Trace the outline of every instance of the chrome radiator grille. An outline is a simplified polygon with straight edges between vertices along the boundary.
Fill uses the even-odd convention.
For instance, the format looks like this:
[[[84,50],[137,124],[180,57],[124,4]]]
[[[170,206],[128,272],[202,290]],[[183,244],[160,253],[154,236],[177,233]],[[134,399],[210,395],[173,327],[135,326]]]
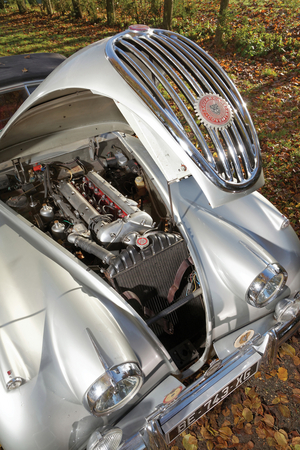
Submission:
[[[126,81],[151,109],[187,153],[213,183],[222,189],[227,191],[240,190],[252,186],[259,177],[261,169],[259,143],[251,119],[240,95],[228,76],[218,64],[203,50],[189,39],[172,32],[153,29],[146,31],[127,31],[108,41],[106,48],[106,54],[111,63]],[[195,101],[205,94],[217,94],[225,100],[232,110],[233,120],[227,128],[207,126],[198,119],[194,107]]]

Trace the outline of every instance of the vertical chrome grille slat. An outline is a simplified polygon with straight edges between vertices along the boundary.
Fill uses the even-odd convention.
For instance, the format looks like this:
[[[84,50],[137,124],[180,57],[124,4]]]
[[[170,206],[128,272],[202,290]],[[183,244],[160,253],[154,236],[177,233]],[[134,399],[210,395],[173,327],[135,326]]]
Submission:
[[[261,171],[258,141],[250,117],[238,91],[221,67],[202,49],[185,37],[169,31],[160,30],[138,31],[127,31],[108,41],[106,48],[107,57],[126,81],[146,103],[187,153],[211,181],[222,189],[230,191],[244,189],[254,184],[258,179]],[[201,115],[199,121],[194,110],[194,105],[198,98],[206,94],[218,95],[231,106],[233,113],[233,123],[228,123],[227,128],[205,122]]]
[[[252,169],[251,164],[251,162],[250,162],[247,154],[243,145],[242,138],[241,140],[240,134],[239,134],[235,124],[233,124],[231,128],[231,129],[238,144],[238,147],[242,157],[244,161],[245,168],[247,173],[247,176],[251,176]]]
[[[228,162],[218,136],[213,130],[209,129],[207,131],[210,137],[216,148],[219,157],[221,161],[224,168],[225,173],[228,180],[233,180],[233,179]],[[163,41],[164,46],[159,43],[162,40],[157,36],[155,36],[155,39],[151,40],[152,45],[160,46],[158,47],[169,59],[172,55],[166,51],[165,46],[174,52],[177,56],[179,61],[183,61],[182,55],[178,52],[177,48],[167,41]],[[200,95],[204,94],[203,90],[199,84],[195,84],[195,80],[190,76],[188,71],[184,67],[183,65],[176,60],[173,64],[182,71],[184,77],[193,85],[193,89]],[[201,81],[205,86],[209,92],[214,92],[211,86],[206,81],[204,77],[201,77]],[[197,68],[186,58],[183,62],[188,65],[189,69],[194,71]]]
[[[229,163],[228,162],[217,133],[213,130],[209,129],[206,131],[209,133],[210,137],[216,148],[219,157],[224,169],[227,178],[231,181],[234,179],[231,172]],[[163,41],[164,46],[160,44],[159,43],[159,47],[163,53],[164,52],[169,59],[172,55],[166,51],[165,47],[166,46],[176,54],[179,60],[179,61],[183,61],[182,55],[178,52],[177,48],[168,41]],[[181,69],[185,77],[190,81],[191,77],[188,72],[183,66],[182,64],[178,65],[176,60],[176,66]],[[206,81],[204,77],[201,77],[201,81],[206,87],[209,92],[215,92],[212,88]],[[195,82],[193,82],[193,87],[201,96],[204,92],[200,85],[195,85]],[[193,72],[196,68],[191,61],[186,58],[184,61]],[[151,44],[154,45],[161,41],[160,36],[155,36],[155,39],[151,40]]]
[[[236,108],[239,111],[243,110],[242,100],[238,96],[234,95],[232,98],[233,93],[224,82],[217,74],[213,73],[213,84],[216,90],[210,89],[212,90],[208,92],[213,92],[217,93],[227,100],[235,110]],[[208,64],[203,58],[199,59],[199,55],[195,52],[193,52],[192,55],[195,59],[196,63],[196,68],[201,70],[203,65],[207,77],[211,73],[211,68]],[[245,127],[244,127],[243,123],[238,114],[236,114],[236,119],[240,128],[243,130],[244,137],[246,138],[249,146],[249,151],[251,148],[251,143],[247,132]],[[184,49],[188,52],[191,50],[184,45]],[[179,40],[179,38],[176,39]]]
[[[233,90],[231,86],[230,89],[228,86],[215,70],[212,70],[212,66],[216,66],[216,62],[206,53],[199,47],[194,44],[194,43],[183,36],[179,35],[174,35],[169,38],[173,41],[179,41],[182,45],[183,43],[185,47],[189,52],[192,50],[195,57],[199,59],[200,67],[203,66],[212,78],[217,89],[220,85],[222,88],[222,95],[225,95],[230,98],[231,97],[235,104],[234,106],[240,110],[243,110],[243,103],[236,89]],[[207,62],[207,58],[211,60],[211,65]],[[223,70],[219,65],[217,68]]]
[[[134,67],[137,72],[139,72],[140,71],[143,75],[144,80],[143,81],[150,86],[153,90],[153,91],[157,90],[155,85],[152,81],[146,74],[135,62],[132,58],[128,57],[126,53],[120,49],[119,48],[119,52],[122,56],[128,63]],[[162,95],[158,92],[157,95],[161,102],[164,106],[169,112],[172,115],[172,111],[168,104]],[[142,86],[141,82],[140,85]]]
[[[244,177],[239,159],[234,147],[232,140],[227,130],[226,129],[221,132],[225,141],[227,145],[228,151],[231,157],[232,162],[234,166],[236,173],[236,175],[239,181],[243,181]]]
[[[135,56],[141,60],[149,70],[150,68],[157,78],[165,88],[168,93],[173,99],[178,107],[181,111],[185,119],[191,128],[199,142],[204,152],[209,163],[215,168],[216,168],[215,162],[212,156],[205,140],[202,134],[193,118],[183,102],[172,86],[168,81],[157,69],[150,61],[146,59],[142,53],[135,47],[128,42],[123,40],[122,44],[125,48],[135,50]],[[182,93],[185,93],[186,90],[178,76],[170,73],[169,69],[158,55],[156,55],[157,61],[161,64],[163,69],[168,72],[169,76],[173,78],[177,83],[180,89],[182,89]],[[191,104],[197,99],[189,95],[189,99]],[[147,50],[151,55],[152,53],[148,46]],[[138,43],[141,45],[143,43]]]
[[[179,70],[183,73],[185,78],[188,79],[189,84],[193,87],[194,91],[198,93],[196,95],[203,94],[203,91],[199,92],[199,86],[195,82],[183,65],[176,60],[173,64]],[[152,56],[158,57],[161,64],[164,68],[166,70],[171,74],[170,66],[166,62],[150,47],[145,44],[142,39],[140,41],[144,44],[144,48],[151,52]],[[172,55],[166,51],[166,49],[153,39],[150,43],[163,53],[167,57],[172,65],[171,58]],[[195,96],[187,90],[185,86],[185,94],[192,104],[195,100]],[[183,84],[178,76],[176,74],[176,78],[177,78],[181,84]]]
[[[239,114],[236,114],[236,123],[235,125],[237,133],[240,135],[240,133],[241,132],[243,135],[245,143],[245,147],[246,145],[248,149],[248,152],[252,152],[252,144],[248,133],[244,125],[242,120],[239,116]],[[240,129],[240,132],[239,131],[238,132],[237,127]]]
[[[224,150],[221,144],[218,134],[215,130],[210,130],[210,136],[216,148],[218,148],[218,155],[221,163],[223,167],[227,178],[232,182],[233,178],[231,171],[230,165],[227,158]]]
[[[204,94],[204,91],[199,84],[199,81],[196,85],[196,81],[184,67],[183,62],[188,66],[191,72],[195,72],[195,68],[192,64],[187,58],[183,58],[183,54],[178,51],[177,47],[172,44],[172,42],[162,40],[160,36],[156,36],[151,40],[151,44],[158,46],[159,44],[159,49],[169,58],[167,59],[171,59],[172,55],[169,51],[166,51],[166,47],[175,53],[178,59],[173,64],[179,68],[183,68],[183,72],[184,76],[188,79],[191,85],[193,85],[194,90],[200,95]],[[204,77],[202,81],[208,91],[212,88]],[[180,64],[177,63],[180,62]]]
[[[201,69],[201,63],[206,69],[212,76],[217,86],[223,87],[217,93],[223,97],[236,109],[244,115],[243,101],[234,85],[229,88],[220,76],[214,71],[212,69],[208,62],[201,55],[200,66]],[[239,126],[243,133],[248,145],[249,151],[251,151],[252,145],[247,131],[238,113],[236,115],[236,120]],[[211,60],[210,61],[213,66],[217,66],[216,62],[207,54],[199,47],[196,48],[201,50],[199,50],[206,58]],[[181,42],[186,42],[191,43],[184,36],[176,36],[171,40],[178,40]],[[222,73],[224,71],[219,65],[218,68]],[[196,58],[199,56],[195,51]],[[190,44],[193,48],[193,43]]]
[[[181,58],[184,59],[189,66],[190,70],[194,72],[196,77],[199,81],[200,87],[202,83],[205,86],[206,92],[212,92],[210,93],[216,92],[211,84],[208,80],[208,74],[206,70],[204,71],[203,69],[198,62],[197,58],[192,54],[183,46],[178,42],[174,41],[168,42],[169,41],[165,42],[171,45],[175,46],[175,48],[181,52]],[[204,72],[204,76],[202,72]]]

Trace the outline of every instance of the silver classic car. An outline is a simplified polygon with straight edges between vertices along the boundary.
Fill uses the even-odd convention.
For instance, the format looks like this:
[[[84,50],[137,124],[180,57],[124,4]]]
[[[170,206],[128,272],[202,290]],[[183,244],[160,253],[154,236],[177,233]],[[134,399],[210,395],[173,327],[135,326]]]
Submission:
[[[165,449],[178,435],[252,376],[262,364],[271,364],[279,346],[298,329],[300,317],[300,242],[285,217],[256,191],[264,183],[258,138],[244,102],[231,80],[217,63],[195,43],[173,32],[136,25],[115,36],[95,43],[75,54],[60,65],[33,93],[18,110],[1,133],[0,148],[1,314],[0,343],[0,442],[5,450],[122,450]]]

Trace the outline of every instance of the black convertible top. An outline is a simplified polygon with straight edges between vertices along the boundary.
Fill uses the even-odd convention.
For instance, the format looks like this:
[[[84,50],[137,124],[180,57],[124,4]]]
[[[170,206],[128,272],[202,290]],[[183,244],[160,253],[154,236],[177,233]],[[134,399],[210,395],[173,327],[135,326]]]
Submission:
[[[58,65],[66,59],[64,56],[57,53],[34,53],[30,54],[15,55],[0,57],[0,88],[7,87],[15,84],[38,80],[42,80],[48,76]]]

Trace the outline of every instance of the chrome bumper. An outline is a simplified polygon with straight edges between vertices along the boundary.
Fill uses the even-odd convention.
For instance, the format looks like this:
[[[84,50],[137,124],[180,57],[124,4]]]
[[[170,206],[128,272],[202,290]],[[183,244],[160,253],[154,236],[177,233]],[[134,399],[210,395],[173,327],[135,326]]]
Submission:
[[[169,405],[160,404],[153,413],[146,418],[146,424],[144,428],[121,446],[118,450],[137,450],[152,449],[167,450],[169,444],[181,433],[246,381],[257,371],[261,364],[273,365],[279,346],[295,333],[300,326],[300,311],[293,320],[278,323],[262,336],[256,335],[245,345],[219,363],[217,367],[212,367],[199,379],[187,388]]]

